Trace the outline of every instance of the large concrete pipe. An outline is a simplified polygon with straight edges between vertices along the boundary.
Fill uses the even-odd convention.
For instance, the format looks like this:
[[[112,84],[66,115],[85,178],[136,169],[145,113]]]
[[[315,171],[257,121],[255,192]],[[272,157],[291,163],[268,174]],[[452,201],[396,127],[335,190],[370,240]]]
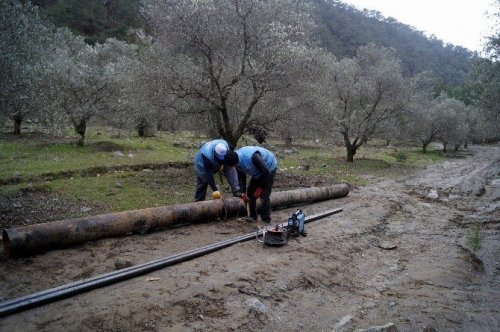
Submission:
[[[120,236],[132,233],[142,234],[154,229],[182,223],[197,222],[204,220],[212,220],[218,217],[246,216],[246,208],[243,202],[238,198],[226,198],[228,199],[198,202],[114,213],[31,225],[3,230],[3,240],[4,250],[7,257],[34,253],[55,248],[59,248],[102,238]],[[294,205],[303,204],[346,196],[349,191],[348,187],[345,183],[326,187],[317,187],[273,193],[271,197],[271,205],[273,209],[281,208]]]

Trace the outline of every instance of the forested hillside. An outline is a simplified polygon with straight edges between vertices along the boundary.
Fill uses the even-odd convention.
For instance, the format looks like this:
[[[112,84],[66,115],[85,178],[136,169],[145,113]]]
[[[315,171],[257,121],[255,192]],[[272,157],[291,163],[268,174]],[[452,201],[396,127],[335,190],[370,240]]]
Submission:
[[[409,76],[425,71],[432,71],[441,84],[440,88],[457,86],[463,82],[469,67],[469,61],[475,54],[464,48],[447,44],[436,38],[429,39],[421,32],[392,18],[383,17],[380,13],[373,11],[360,11],[340,1],[332,0],[309,0],[314,7],[316,23],[319,27],[318,36],[319,42],[338,57],[354,56],[359,47],[373,41],[376,45],[395,48],[402,62],[405,74]],[[102,42],[107,38],[112,37],[122,40],[130,41],[131,37],[129,33],[130,28],[146,28],[146,23],[140,13],[140,0],[36,0],[32,2],[43,8],[46,15],[58,26],[65,26],[70,27],[72,31],[82,34],[89,43]]]
[[[44,9],[45,14],[58,26],[65,26],[70,28],[74,32],[83,35],[88,43],[104,42],[106,38],[113,37],[122,40],[130,40],[129,35],[130,28],[135,28],[144,27],[145,23],[140,14],[140,0],[33,0],[32,3]]]
[[[320,27],[320,36],[325,47],[338,56],[353,56],[359,47],[368,43],[372,42],[379,46],[392,47],[396,49],[401,60],[406,74],[411,76],[421,72],[430,70],[446,84],[455,86],[463,82],[470,64],[470,60],[474,53],[462,47],[443,43],[440,39],[433,38],[429,39],[421,32],[408,25],[399,22],[392,18],[387,18],[375,11],[360,11],[340,1],[332,0],[312,0],[317,7],[318,23]]]

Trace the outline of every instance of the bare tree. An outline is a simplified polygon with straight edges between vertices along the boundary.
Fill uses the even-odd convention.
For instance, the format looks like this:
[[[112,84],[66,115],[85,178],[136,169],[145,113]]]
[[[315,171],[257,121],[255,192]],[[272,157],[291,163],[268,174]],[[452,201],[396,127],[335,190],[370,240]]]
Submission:
[[[151,22],[156,32],[156,40],[168,55],[163,59],[166,67],[170,70],[171,88],[178,99],[176,106],[180,111],[196,112],[207,114],[209,122],[216,128],[217,134],[226,139],[232,146],[236,146],[239,138],[253,128],[259,127],[275,118],[274,114],[261,112],[257,118],[256,111],[259,106],[273,99],[275,93],[288,89],[293,82],[289,75],[304,65],[302,59],[306,49],[305,44],[311,35],[312,22],[304,8],[297,10],[298,4],[280,0],[273,1],[255,0],[210,0],[204,1],[148,0],[146,8]]]

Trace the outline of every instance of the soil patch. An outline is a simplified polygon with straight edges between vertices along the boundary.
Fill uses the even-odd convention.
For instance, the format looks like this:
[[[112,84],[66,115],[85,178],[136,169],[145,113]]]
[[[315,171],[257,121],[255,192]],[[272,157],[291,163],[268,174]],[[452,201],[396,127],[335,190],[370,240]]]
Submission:
[[[108,210],[105,204],[87,202],[71,200],[61,195],[40,189],[34,189],[32,190],[24,190],[13,195],[8,195],[0,191],[0,211],[3,211],[0,215],[0,231],[6,228],[66,219],[79,217],[87,215],[94,215],[104,213]]]
[[[348,331],[393,323],[399,331],[500,331],[500,306],[498,257],[500,257],[499,210],[496,206],[500,183],[499,147],[471,147],[474,156],[433,165],[411,176],[396,180],[373,180],[369,185],[352,189],[347,197],[300,207],[308,216],[340,206],[343,212],[306,225],[307,237],[299,237],[280,247],[264,247],[256,241],[244,242],[205,256],[67,299],[3,318],[0,322],[0,331],[122,330],[153,331],[157,330],[222,331],[236,330],[255,331]],[[43,254],[0,262],[0,301],[24,295],[115,270],[116,259],[124,259],[136,265],[254,231],[258,226],[233,219],[164,230],[148,234],[101,240]],[[480,250],[473,252],[466,248],[467,226],[476,220],[482,223],[483,244]],[[460,189],[473,175],[482,178],[483,195],[477,196]],[[275,183],[283,189],[293,180],[295,185],[310,185],[305,179],[284,177]],[[284,222],[295,208],[272,212],[273,222]],[[380,243],[391,243],[391,251],[380,247]],[[438,195],[427,196],[431,189]]]

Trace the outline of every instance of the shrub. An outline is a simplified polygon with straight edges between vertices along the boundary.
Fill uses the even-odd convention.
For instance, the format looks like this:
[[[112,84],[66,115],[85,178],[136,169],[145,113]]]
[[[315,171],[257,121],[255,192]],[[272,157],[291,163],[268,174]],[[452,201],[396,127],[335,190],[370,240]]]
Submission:
[[[398,162],[404,162],[408,157],[407,153],[403,151],[397,151],[395,157]]]
[[[483,236],[481,232],[481,225],[477,224],[475,224],[467,231],[466,235],[467,237],[467,241],[466,243],[469,248],[470,249],[474,252],[477,252],[480,248],[481,250],[483,240]]]

